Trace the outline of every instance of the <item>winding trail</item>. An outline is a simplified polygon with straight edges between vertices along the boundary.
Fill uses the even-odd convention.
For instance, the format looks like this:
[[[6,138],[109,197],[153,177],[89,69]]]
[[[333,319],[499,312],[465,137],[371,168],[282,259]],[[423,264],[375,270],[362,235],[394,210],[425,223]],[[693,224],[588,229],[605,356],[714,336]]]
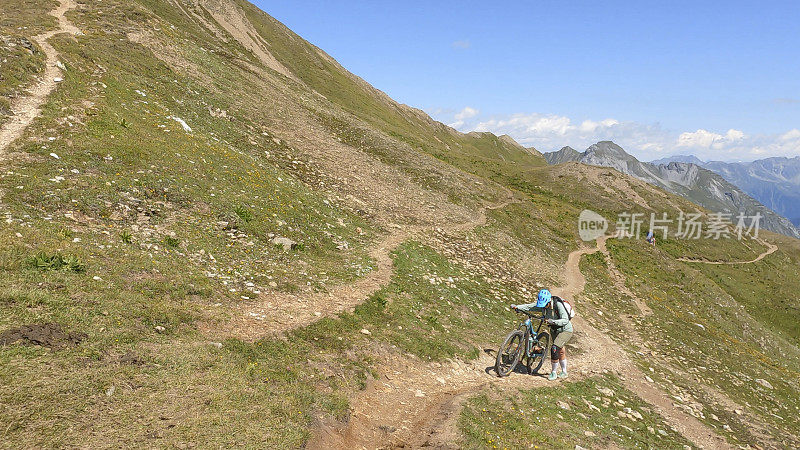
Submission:
[[[454,360],[443,363],[423,363],[416,359],[386,351],[379,358],[382,362],[379,379],[374,381],[354,399],[350,418],[346,424],[332,423],[320,423],[306,448],[313,449],[408,448],[457,448],[460,435],[457,424],[462,402],[491,386],[514,394],[517,390],[553,385],[541,376],[522,376],[514,375],[500,379],[490,373],[495,360],[485,351],[476,360],[468,362]],[[577,369],[569,380],[580,379],[606,371],[619,373],[626,387],[652,406],[674,429],[696,445],[706,448],[730,448],[725,439],[697,419],[675,406],[670,398],[653,384],[649,383],[624,350],[609,337],[579,317],[574,318],[577,331],[575,342],[584,352],[572,359]],[[553,290],[555,294],[574,297],[583,292],[586,281],[578,266],[583,255],[605,250],[607,236],[599,239],[595,248],[580,248],[570,254],[564,267],[565,283],[559,288]]]
[[[391,254],[400,244],[417,236],[439,229],[444,232],[451,233],[465,232],[487,224],[487,211],[501,209],[518,201],[511,190],[507,190],[505,199],[496,204],[487,206],[480,209],[476,218],[468,222],[444,225],[411,225],[403,226],[392,224],[388,227],[391,231],[379,241],[368,253],[376,262],[376,268],[364,277],[350,284],[340,285],[326,292],[292,294],[276,292],[261,295],[256,303],[242,305],[242,309],[232,322],[220,326],[215,325],[216,331],[221,330],[241,338],[252,340],[269,335],[279,335],[293,329],[306,326],[324,317],[336,316],[344,311],[351,311],[355,307],[363,303],[373,294],[389,284],[394,272]]]
[[[76,6],[74,0],[60,0],[60,5],[48,13],[58,19],[59,28],[32,37],[46,55],[45,70],[40,81],[30,89],[27,96],[17,98],[10,106],[14,116],[0,127],[0,156],[4,155],[9,145],[22,135],[25,130],[41,113],[41,108],[47,98],[53,91],[58,83],[56,79],[62,76],[62,71],[57,65],[59,53],[49,44],[48,40],[57,34],[66,33],[73,35],[81,35],[81,31],[66,19],[65,13]]]
[[[728,265],[751,264],[760,261],[767,256],[777,251],[778,247],[772,243],[759,239],[755,239],[763,245],[767,246],[767,250],[754,259],[747,261],[711,261],[702,259],[686,258],[678,258],[678,260],[683,262],[698,263],[717,265]]]

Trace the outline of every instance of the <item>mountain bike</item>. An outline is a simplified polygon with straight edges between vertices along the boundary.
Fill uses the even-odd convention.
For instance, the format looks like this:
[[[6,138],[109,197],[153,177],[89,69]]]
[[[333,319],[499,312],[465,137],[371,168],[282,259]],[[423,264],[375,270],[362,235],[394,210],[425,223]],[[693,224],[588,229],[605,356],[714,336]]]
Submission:
[[[526,366],[528,373],[537,373],[550,351],[551,339],[550,333],[541,329],[546,319],[544,308],[532,312],[524,311],[511,307],[512,311],[528,316],[516,329],[509,333],[503,344],[498,351],[495,366],[495,370],[499,377],[507,376],[514,370],[520,361],[527,358]],[[538,322],[534,330],[534,324],[537,320]]]

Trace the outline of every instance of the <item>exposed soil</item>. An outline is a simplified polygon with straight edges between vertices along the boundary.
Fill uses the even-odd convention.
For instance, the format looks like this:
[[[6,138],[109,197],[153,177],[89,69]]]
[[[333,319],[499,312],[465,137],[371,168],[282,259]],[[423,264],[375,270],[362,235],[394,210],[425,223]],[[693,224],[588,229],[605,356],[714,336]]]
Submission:
[[[46,323],[44,324],[32,324],[10,329],[0,333],[0,345],[9,345],[18,342],[24,345],[37,345],[50,348],[54,350],[69,347],[75,347],[88,337],[85,333],[66,333],[58,323]]]

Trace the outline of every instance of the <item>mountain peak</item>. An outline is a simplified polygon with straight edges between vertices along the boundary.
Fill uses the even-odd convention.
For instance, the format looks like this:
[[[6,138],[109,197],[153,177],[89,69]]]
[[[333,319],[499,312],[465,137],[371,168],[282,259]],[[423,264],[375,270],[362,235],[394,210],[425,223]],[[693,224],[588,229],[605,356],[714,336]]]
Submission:
[[[636,158],[626,152],[623,148],[612,141],[600,141],[590,147],[586,151],[587,155],[591,154],[604,157],[610,157],[627,160],[635,160]]]

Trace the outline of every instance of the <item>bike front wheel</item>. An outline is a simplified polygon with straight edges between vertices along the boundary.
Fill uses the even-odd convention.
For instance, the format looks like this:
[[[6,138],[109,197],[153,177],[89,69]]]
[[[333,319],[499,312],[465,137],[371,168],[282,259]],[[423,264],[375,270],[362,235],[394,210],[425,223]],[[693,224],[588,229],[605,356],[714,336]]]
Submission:
[[[513,330],[507,337],[503,344],[498,351],[495,368],[496,372],[499,377],[503,377],[511,373],[519,362],[525,349],[524,332],[520,330]]]

